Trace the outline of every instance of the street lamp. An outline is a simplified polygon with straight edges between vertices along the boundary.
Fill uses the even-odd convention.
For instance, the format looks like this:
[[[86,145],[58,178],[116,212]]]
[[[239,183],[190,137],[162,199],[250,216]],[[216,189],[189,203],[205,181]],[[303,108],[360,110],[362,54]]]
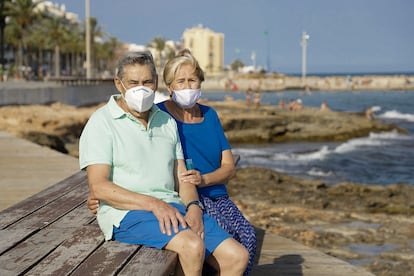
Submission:
[[[302,81],[304,84],[306,77],[306,55],[307,41],[309,40],[310,36],[305,32],[303,32],[302,35],[301,45],[302,47]]]
[[[267,29],[266,31],[265,29],[264,34],[266,36],[267,42],[266,40],[267,44],[267,55],[266,59],[267,71],[269,75],[271,72],[270,55],[270,44],[269,33]]]

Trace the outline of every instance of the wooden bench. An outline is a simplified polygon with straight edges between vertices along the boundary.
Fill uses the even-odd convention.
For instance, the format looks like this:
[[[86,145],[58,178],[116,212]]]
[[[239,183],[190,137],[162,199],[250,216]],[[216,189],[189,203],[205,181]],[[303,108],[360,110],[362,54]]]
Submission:
[[[113,241],[105,242],[95,217],[86,206],[86,200],[88,192],[88,186],[85,172],[79,172],[11,207],[0,212],[0,275],[86,275],[172,275],[178,260],[176,253],[166,250],[159,250],[143,246],[126,244]]]

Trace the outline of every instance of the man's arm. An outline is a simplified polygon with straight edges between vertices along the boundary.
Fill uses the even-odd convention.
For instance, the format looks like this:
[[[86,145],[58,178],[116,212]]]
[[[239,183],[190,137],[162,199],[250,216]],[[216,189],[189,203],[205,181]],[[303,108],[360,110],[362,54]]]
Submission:
[[[163,233],[171,234],[171,224],[173,227],[174,232],[178,232],[178,224],[181,223],[185,229],[186,225],[186,222],[178,210],[167,203],[154,197],[130,191],[119,186],[109,180],[110,169],[109,165],[103,164],[95,164],[87,167],[87,171],[90,193],[90,197],[97,200],[105,202],[115,208],[127,210],[146,210],[154,213],[160,223],[160,228]]]

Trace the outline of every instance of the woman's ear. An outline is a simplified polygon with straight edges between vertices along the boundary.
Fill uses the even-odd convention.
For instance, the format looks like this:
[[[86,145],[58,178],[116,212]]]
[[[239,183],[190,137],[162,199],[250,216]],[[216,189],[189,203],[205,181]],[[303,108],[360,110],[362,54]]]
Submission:
[[[172,97],[173,91],[170,86],[167,86],[167,88],[170,98]]]
[[[154,81],[155,79],[154,86],[154,92],[157,91],[158,87],[158,83],[159,79],[157,74],[155,78]]]

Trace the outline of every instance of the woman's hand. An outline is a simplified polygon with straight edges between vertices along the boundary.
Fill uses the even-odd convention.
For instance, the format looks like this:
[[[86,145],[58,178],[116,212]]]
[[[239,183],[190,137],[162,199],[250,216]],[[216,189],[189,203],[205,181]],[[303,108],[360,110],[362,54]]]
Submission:
[[[187,171],[180,174],[180,181],[185,182],[183,183],[188,183],[192,184],[196,186],[202,185],[202,177],[199,171],[194,169],[192,170],[187,170]]]
[[[99,205],[99,200],[98,200],[94,198],[89,194],[87,200],[87,206],[92,213],[96,216],[98,211]]]

